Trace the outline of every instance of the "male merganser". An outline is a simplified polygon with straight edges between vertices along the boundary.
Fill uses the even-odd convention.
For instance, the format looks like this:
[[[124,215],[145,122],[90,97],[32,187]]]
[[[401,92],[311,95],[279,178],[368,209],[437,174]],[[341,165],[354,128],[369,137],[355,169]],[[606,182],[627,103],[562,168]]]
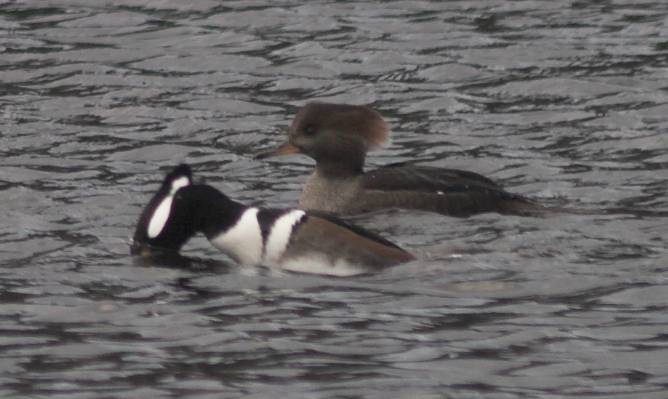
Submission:
[[[198,232],[203,232],[211,244],[242,265],[264,265],[291,271],[343,276],[366,273],[415,259],[412,255],[394,244],[374,234],[330,216],[296,209],[265,209],[245,206],[232,200],[210,185],[193,184],[190,166],[184,164],[177,167],[166,176],[160,188],[144,209],[138,221],[133,240],[132,252],[139,255],[154,249],[178,252],[185,243]]]
[[[300,197],[299,206],[304,209],[325,211],[337,214],[355,214],[389,208],[417,209],[463,217],[478,213],[489,212],[524,215],[539,212],[545,208],[520,195],[509,193],[490,179],[473,172],[460,170],[408,165],[391,165],[367,172],[362,171],[367,151],[380,147],[389,137],[389,127],[379,113],[366,106],[324,103],[308,103],[298,111],[289,129],[289,141],[276,149],[259,154],[258,158],[298,153],[304,154],[316,160],[315,170],[308,179]]]

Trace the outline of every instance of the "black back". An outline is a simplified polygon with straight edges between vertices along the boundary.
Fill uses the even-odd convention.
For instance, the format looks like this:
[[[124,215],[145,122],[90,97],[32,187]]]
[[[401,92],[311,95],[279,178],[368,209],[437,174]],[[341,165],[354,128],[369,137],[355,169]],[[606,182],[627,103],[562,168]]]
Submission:
[[[211,238],[234,226],[241,217],[244,211],[247,207],[239,203],[232,200],[214,187],[207,185],[201,184],[189,186],[179,191],[179,196],[183,202],[187,203],[189,207],[191,221],[197,232],[203,232],[207,238]]]
[[[473,172],[454,169],[445,169],[430,167],[407,165],[402,163],[391,165],[367,172],[364,179],[364,188],[384,190],[399,190],[425,192],[433,193],[439,191],[446,192],[458,192],[474,190],[503,191],[502,187],[490,179]]]

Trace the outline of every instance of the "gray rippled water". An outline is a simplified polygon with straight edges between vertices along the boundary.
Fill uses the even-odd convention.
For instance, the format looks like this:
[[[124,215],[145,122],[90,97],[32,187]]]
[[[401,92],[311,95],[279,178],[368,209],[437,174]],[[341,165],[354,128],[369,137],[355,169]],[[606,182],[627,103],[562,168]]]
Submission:
[[[665,398],[668,385],[668,6],[662,1],[371,1],[315,2],[131,0],[113,1],[0,1],[0,367],[0,397],[63,398],[539,398]],[[255,161],[253,154],[283,140],[288,123],[298,107],[311,100],[373,104],[393,127],[393,144],[369,157],[371,166],[409,160],[476,171],[503,183],[508,189],[553,205],[594,209],[623,208],[642,212],[527,218],[486,214],[464,219],[396,210],[352,219],[416,252],[421,260],[373,275],[341,279],[237,267],[198,238],[185,248],[186,261],[161,260],[148,264],[130,256],[128,245],[138,214],[170,166],[187,160],[206,181],[242,202],[293,207],[312,161],[297,157],[274,162]]]

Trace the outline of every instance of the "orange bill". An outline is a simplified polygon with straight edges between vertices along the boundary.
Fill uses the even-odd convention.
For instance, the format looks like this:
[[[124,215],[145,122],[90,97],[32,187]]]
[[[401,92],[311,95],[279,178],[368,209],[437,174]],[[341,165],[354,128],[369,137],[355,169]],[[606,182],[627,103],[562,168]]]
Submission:
[[[262,152],[256,155],[256,159],[263,159],[278,156],[293,154],[299,153],[301,152],[299,148],[289,143],[284,143],[284,144],[272,150]]]

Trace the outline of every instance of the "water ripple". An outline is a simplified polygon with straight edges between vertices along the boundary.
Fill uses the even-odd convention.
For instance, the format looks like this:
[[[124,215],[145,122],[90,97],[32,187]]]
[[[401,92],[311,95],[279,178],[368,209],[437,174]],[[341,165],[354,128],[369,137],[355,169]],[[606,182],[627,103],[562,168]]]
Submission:
[[[574,2],[567,4],[526,1],[296,3],[126,0],[92,6],[79,0],[60,0],[47,4],[8,2],[0,10],[0,110],[2,129],[0,135],[0,259],[4,265],[0,282],[0,394],[4,397],[227,397],[231,398],[318,397],[422,397],[549,398],[564,397],[664,398],[666,385],[666,231],[668,167],[665,8],[662,2]],[[184,257],[142,261],[128,256],[128,243],[139,211],[172,164],[188,161],[202,179],[246,203],[293,206],[312,161],[298,157],[268,163],[255,160],[254,153],[283,141],[295,109],[311,100],[373,104],[386,117],[393,131],[393,144],[369,157],[369,165],[418,160],[428,165],[473,170],[496,179],[512,190],[558,206],[631,210],[603,215],[566,215],[545,219],[482,215],[463,220],[417,212],[389,211],[351,219],[413,250],[421,260],[375,275],[346,280],[239,267],[197,238],[185,248]]]

